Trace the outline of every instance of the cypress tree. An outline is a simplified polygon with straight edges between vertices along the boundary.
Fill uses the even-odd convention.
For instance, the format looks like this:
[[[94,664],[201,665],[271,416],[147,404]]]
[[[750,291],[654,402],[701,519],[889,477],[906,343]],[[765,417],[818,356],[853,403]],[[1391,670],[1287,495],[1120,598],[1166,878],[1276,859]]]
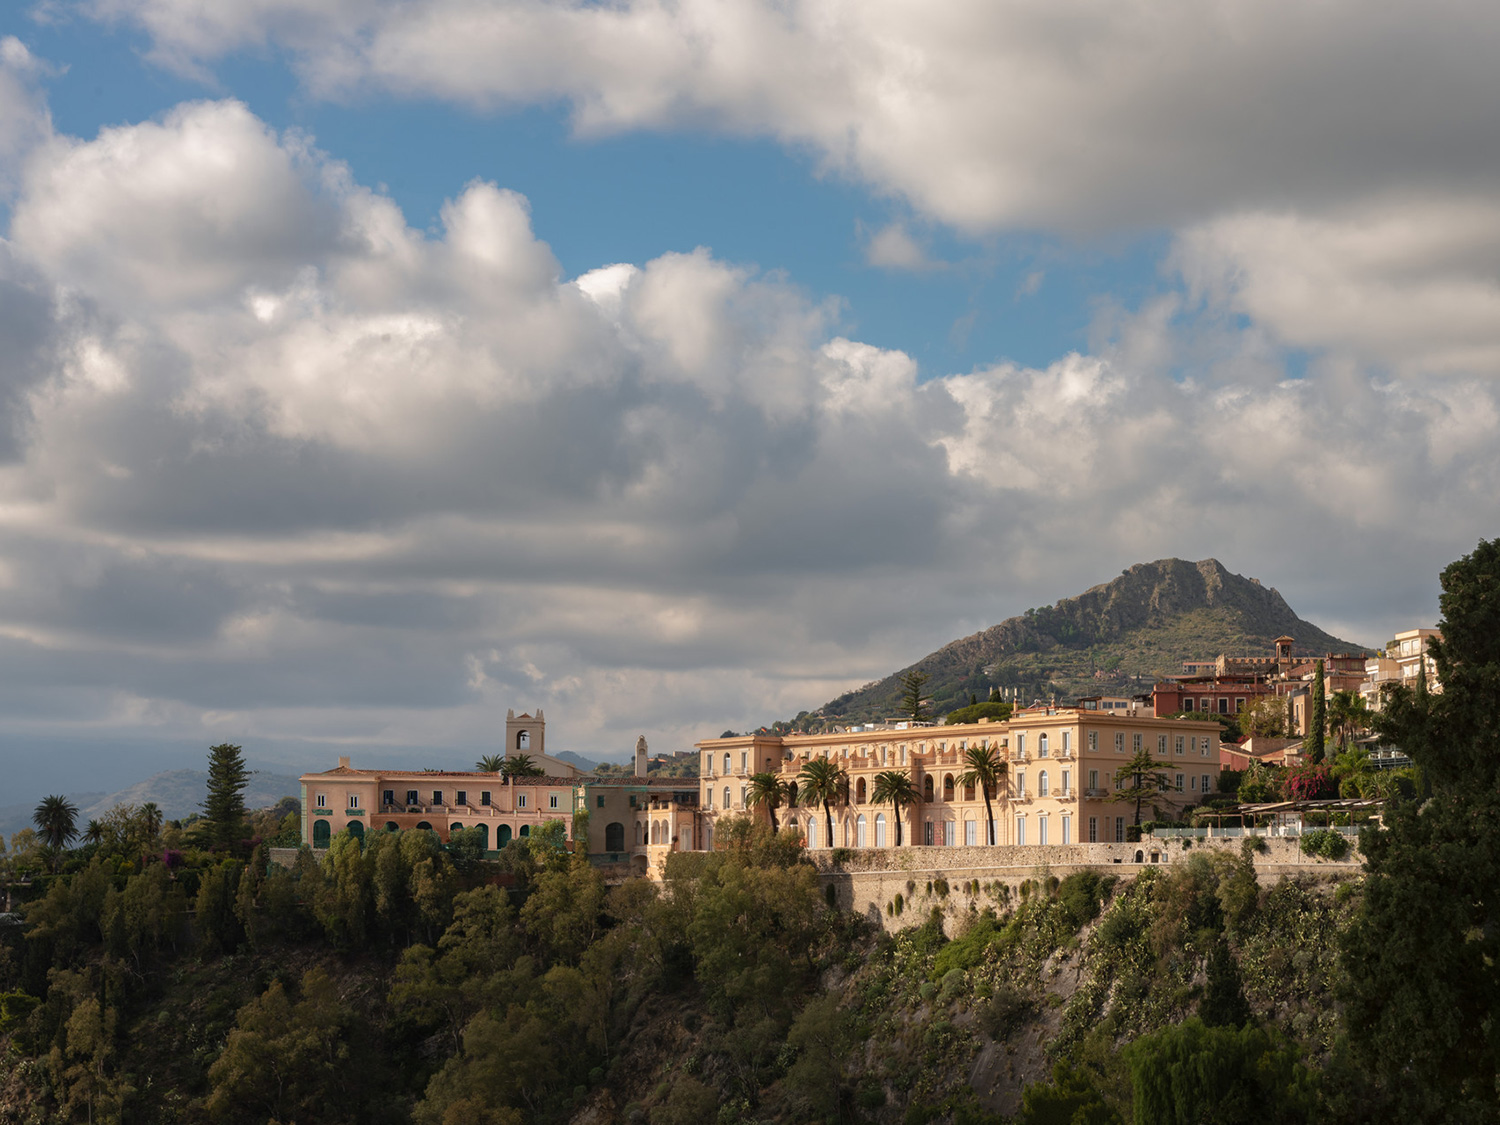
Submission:
[[[210,838],[215,847],[231,848],[237,845],[243,837],[246,810],[242,794],[247,784],[248,774],[239,746],[225,743],[210,748],[206,799],[203,804],[205,818],[209,823]]]
[[[1309,732],[1307,740],[1308,757],[1311,762],[1318,763],[1323,761],[1325,756],[1326,702],[1324,661],[1318,660],[1315,664],[1315,674],[1309,723]]]

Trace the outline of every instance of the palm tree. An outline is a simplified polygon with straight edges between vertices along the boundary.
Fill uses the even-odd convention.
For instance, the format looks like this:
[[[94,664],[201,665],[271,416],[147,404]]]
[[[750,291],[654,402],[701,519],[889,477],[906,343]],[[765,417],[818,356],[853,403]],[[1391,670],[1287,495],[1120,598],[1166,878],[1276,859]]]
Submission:
[[[890,804],[893,808],[896,833],[896,845],[898,849],[902,844],[902,809],[915,805],[919,796],[908,772],[897,770],[885,770],[875,776],[871,800],[877,804]]]
[[[530,756],[525,754],[508,756],[503,759],[499,772],[503,775],[511,778],[544,776],[545,770],[533,764]]]
[[[88,844],[98,844],[102,842],[103,836],[103,827],[98,820],[90,818],[81,837]]]
[[[1327,709],[1328,724],[1336,733],[1339,745],[1346,751],[1350,748],[1354,732],[1368,725],[1372,714],[1358,693],[1353,691],[1337,691],[1330,697]]]
[[[1000,757],[997,748],[971,746],[963,752],[963,761],[967,770],[956,779],[960,785],[967,787],[977,784],[981,787],[986,807],[989,842],[991,846],[995,845],[995,823],[991,804],[992,792],[998,792],[1001,780],[1007,776],[1008,766]]]
[[[503,767],[504,755],[490,754],[481,757],[475,764],[476,770],[489,773],[499,773]]]
[[[813,758],[802,767],[799,776],[801,783],[801,796],[804,804],[810,806],[821,804],[825,812],[829,846],[833,846],[834,834],[831,810],[832,804],[846,796],[847,772],[835,762],[827,758]]]
[[[148,840],[148,845],[154,849],[163,827],[164,817],[160,807],[154,802],[146,802],[140,808],[140,813]]]
[[[64,795],[50,795],[42,800],[34,810],[33,820],[43,840],[56,854],[54,858],[54,871],[59,864],[61,849],[71,840],[77,837],[76,818],[79,810]]]
[[[777,775],[769,772],[762,772],[750,776],[746,802],[752,808],[764,805],[767,809],[770,817],[773,833],[779,832],[779,825],[776,810],[789,796],[789,785]]]

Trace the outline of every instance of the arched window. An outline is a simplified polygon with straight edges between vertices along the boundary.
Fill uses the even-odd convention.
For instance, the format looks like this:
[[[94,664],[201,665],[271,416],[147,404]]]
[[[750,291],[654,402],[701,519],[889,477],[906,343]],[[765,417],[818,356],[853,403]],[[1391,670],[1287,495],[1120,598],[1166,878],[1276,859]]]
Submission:
[[[955,784],[953,775],[950,773],[945,775],[943,782],[943,792],[944,800],[950,802],[954,800],[954,796]]]
[[[522,825],[519,830],[519,836],[524,838],[529,837],[531,830],[531,825]]]
[[[384,826],[384,830],[388,832],[395,832],[399,830],[398,823],[387,821]]]
[[[855,846],[859,848],[864,848],[868,846],[866,837],[867,823],[864,815],[860,814],[856,820],[856,839]]]
[[[923,792],[925,802],[931,802],[934,800],[934,783],[931,775],[924,776]]]
[[[725,776],[730,775],[732,767],[731,766],[731,756],[729,752],[725,752],[723,759],[723,772]]]
[[[419,830],[433,831],[431,823],[424,820],[418,823],[415,827]]]
[[[475,826],[477,830],[480,844],[482,851],[489,851],[489,827],[483,823]]]
[[[516,738],[516,750],[522,750],[529,749],[530,743],[530,738],[529,731],[523,729],[518,732]]]
[[[817,838],[818,834],[816,817],[809,817],[807,823],[807,834],[806,832],[807,846],[810,849],[816,849],[818,846]]]
[[[497,831],[497,848],[503,848],[511,842],[513,833],[510,825],[502,824]]]
[[[1045,769],[1039,772],[1038,783],[1038,796],[1045,797],[1049,795],[1049,784],[1048,773]]]
[[[331,837],[331,823],[326,819],[316,819],[313,826],[313,848],[328,848]]]
[[[1049,755],[1049,739],[1047,733],[1041,733],[1038,738],[1038,757],[1046,757]]]
[[[365,830],[362,822],[356,820],[352,820],[346,824],[346,829],[353,838],[363,841]]]
[[[605,852],[621,852],[625,850],[625,836],[623,822],[611,822],[605,826]]]
[[[635,825],[634,840],[635,845],[638,846],[642,843],[642,838],[643,828],[640,822],[638,820]]]
[[[883,848],[887,846],[886,830],[886,819],[884,813],[877,813],[875,820],[875,846],[878,848]]]
[[[795,808],[798,802],[798,784],[794,781],[789,784],[788,797],[788,805]]]
[[[730,787],[726,786],[723,789],[723,808],[727,810],[731,807],[731,792]]]
[[[460,833],[464,830],[464,826],[460,822],[455,822],[450,825],[449,836],[450,842]]]
[[[862,804],[866,802],[867,788],[865,778],[858,778],[855,789],[855,804]]]

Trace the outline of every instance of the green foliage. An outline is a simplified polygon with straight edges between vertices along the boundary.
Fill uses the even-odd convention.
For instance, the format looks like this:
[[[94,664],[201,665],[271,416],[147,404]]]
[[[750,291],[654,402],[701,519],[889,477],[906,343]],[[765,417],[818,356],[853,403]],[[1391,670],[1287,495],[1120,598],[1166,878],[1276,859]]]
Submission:
[[[825,814],[827,841],[830,847],[834,840],[832,805],[846,796],[848,781],[847,771],[833,760],[825,757],[815,757],[804,764],[798,775],[800,794],[803,804],[809,806],[821,805]]]
[[[986,910],[975,919],[963,935],[942,946],[934,959],[929,978],[935,981],[942,980],[949,972],[969,969],[982,962],[989,947],[1000,938],[1002,931],[992,910]]]
[[[891,804],[895,826],[896,846],[901,847],[903,836],[903,812],[918,801],[918,793],[909,772],[900,770],[884,770],[875,775],[871,798],[873,804]]]
[[[248,782],[248,771],[239,746],[225,743],[209,748],[207,791],[202,807],[208,825],[209,839],[213,846],[226,849],[236,847],[244,836],[245,810],[243,792]]]
[[[928,673],[912,668],[900,678],[901,701],[898,712],[912,722],[922,722],[927,720],[929,697],[925,690],[929,677]]]
[[[1309,761],[1314,764],[1321,763],[1325,756],[1327,717],[1327,711],[1324,662],[1318,659],[1315,664],[1308,735],[1304,743],[1304,752]]]
[[[1009,718],[1013,710],[1012,703],[993,700],[974,704],[949,711],[944,719],[945,725],[968,724],[987,718],[999,722]]]
[[[1341,833],[1332,829],[1321,829],[1303,833],[1300,844],[1301,851],[1305,854],[1333,860],[1342,859],[1350,850],[1348,839]]]
[[[1021,1113],[1016,1118],[1017,1125],[1123,1125],[1118,1113],[1106,1103],[1089,1072],[1060,1060],[1054,1066],[1049,1081],[1028,1086],[1023,1093]]]
[[[545,770],[534,763],[530,755],[525,754],[507,755],[502,761],[499,771],[503,777],[512,778],[540,777],[545,775]]]
[[[1304,1121],[1312,1103],[1306,1071],[1297,1063],[1295,1051],[1258,1027],[1209,1027],[1196,1017],[1135,1040],[1123,1052],[1132,1083],[1134,1121],[1139,1125],[1252,1125]]]

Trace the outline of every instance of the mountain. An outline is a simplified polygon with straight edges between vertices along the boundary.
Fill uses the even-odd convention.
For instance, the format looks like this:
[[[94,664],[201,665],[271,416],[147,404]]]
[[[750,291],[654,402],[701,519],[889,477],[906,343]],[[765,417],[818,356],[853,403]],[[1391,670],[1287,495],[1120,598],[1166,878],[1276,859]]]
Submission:
[[[571,764],[584,771],[591,771],[596,768],[599,763],[586,758],[571,750],[565,750],[550,756]]]
[[[67,794],[79,810],[77,822],[80,829],[92,818],[97,818],[118,804],[139,805],[154,800],[167,820],[180,819],[200,810],[206,794],[207,771],[180,769],[160,772],[123,790],[108,794],[94,793]],[[295,776],[252,770],[243,795],[246,807],[251,810],[272,806],[283,797],[300,795],[300,782]],[[23,828],[31,827],[35,802],[0,808],[0,833],[6,837]]]
[[[1212,659],[1220,654],[1269,655],[1278,635],[1294,637],[1294,654],[1367,653],[1365,647],[1334,637],[1298,616],[1275,589],[1231,572],[1215,559],[1194,562],[1168,559],[1134,565],[1112,581],[953,642],[900,671],[833,700],[815,712],[798,718],[798,726],[815,728],[825,722],[858,722],[897,715],[901,676],[914,669],[928,673],[933,712],[938,715],[967,704],[971,694],[983,701],[994,686],[1029,703],[1034,698],[1070,700],[1082,695],[1143,693],[1162,674],[1180,673],[1182,661]]]

